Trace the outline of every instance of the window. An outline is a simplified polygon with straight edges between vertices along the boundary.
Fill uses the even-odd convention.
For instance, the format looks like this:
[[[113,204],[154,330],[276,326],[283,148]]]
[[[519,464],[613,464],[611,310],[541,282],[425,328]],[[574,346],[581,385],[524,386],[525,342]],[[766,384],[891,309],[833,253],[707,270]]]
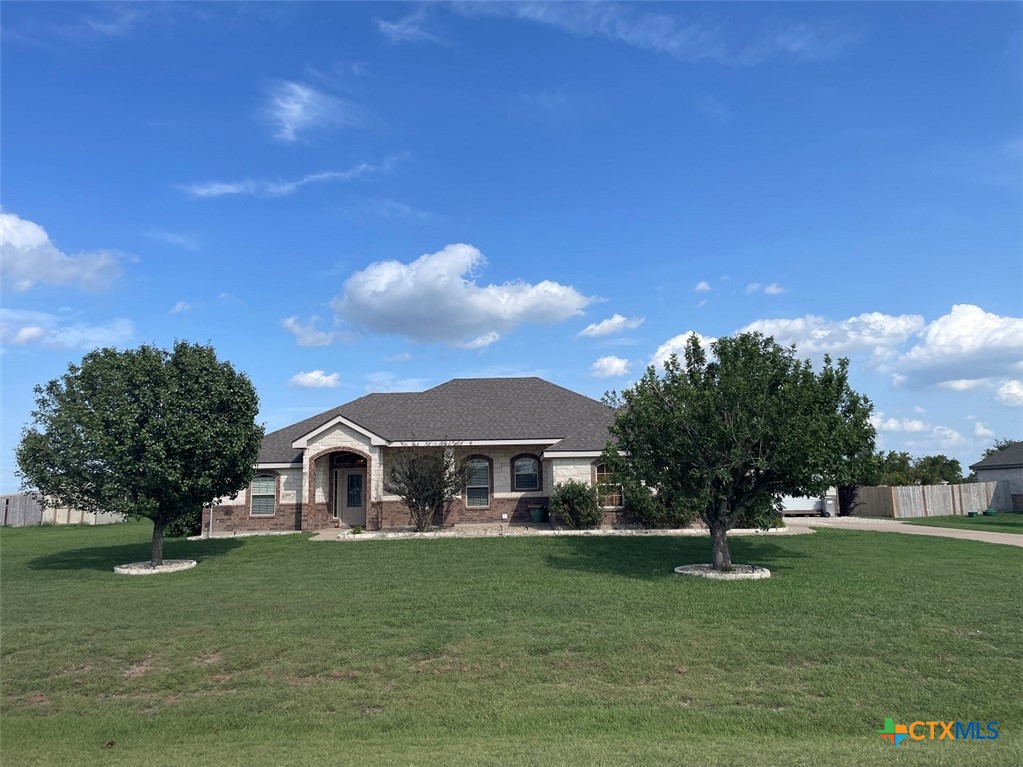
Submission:
[[[605,508],[619,508],[623,506],[623,496],[621,486],[611,482],[612,475],[605,463],[595,464],[594,470],[595,482],[598,489],[601,506]]]
[[[275,515],[276,495],[276,477],[272,475],[258,475],[252,479],[250,487],[250,516],[271,516]]]
[[[512,459],[512,491],[526,491],[541,490],[540,461],[535,455],[521,455]]]
[[[484,457],[477,456],[468,458],[466,465],[466,477],[465,500],[466,506],[472,508],[487,508],[490,504],[491,480],[490,460]]]

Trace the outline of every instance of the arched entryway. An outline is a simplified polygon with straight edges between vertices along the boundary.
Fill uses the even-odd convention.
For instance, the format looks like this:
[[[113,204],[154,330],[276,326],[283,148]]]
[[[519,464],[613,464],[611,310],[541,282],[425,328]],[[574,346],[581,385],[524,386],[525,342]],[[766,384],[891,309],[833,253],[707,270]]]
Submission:
[[[305,463],[307,474],[306,496],[309,500],[303,514],[302,529],[315,530],[342,525],[351,527],[357,525],[367,526],[367,512],[372,506],[371,492],[372,458],[368,453],[346,447],[335,447],[321,450],[307,457]]]
[[[332,518],[349,527],[366,526],[368,499],[368,462],[365,457],[351,452],[338,452],[330,455],[330,481],[331,489],[328,507]]]

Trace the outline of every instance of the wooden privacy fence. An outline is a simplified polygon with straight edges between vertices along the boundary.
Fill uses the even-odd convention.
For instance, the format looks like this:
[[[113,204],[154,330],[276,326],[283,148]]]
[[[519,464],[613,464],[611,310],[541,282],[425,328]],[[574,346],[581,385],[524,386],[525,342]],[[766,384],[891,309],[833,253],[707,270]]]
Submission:
[[[2,504],[2,522],[3,526],[20,527],[40,524],[42,520],[42,507],[35,495],[23,493],[0,496],[0,504]]]
[[[950,485],[881,486],[859,488],[858,501],[862,504],[856,508],[854,515],[868,517],[907,518],[953,515],[964,515],[970,512],[981,512],[990,507],[999,483],[995,482],[979,482]]]
[[[44,507],[39,496],[31,493],[1,495],[3,517],[1,522],[5,526],[18,527],[42,524],[69,525],[78,524],[95,525],[115,523],[124,521],[124,517],[119,514],[103,512],[86,512],[65,507]]]

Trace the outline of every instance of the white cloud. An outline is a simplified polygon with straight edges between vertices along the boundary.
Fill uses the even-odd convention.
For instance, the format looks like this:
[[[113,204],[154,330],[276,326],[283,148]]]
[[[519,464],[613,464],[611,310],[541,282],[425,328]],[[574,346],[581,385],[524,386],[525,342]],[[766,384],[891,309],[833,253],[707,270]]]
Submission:
[[[690,336],[694,336],[710,358],[711,354],[711,346],[718,338],[704,336],[694,331],[687,331],[669,339],[658,347],[649,363],[659,368],[663,367],[665,361],[674,353],[680,360],[684,365],[684,352]]]
[[[288,382],[288,385],[305,388],[334,388],[339,386],[339,373],[326,374],[324,370],[317,369],[309,372],[300,372],[291,377]]]
[[[179,301],[169,310],[168,314],[176,314],[184,312],[192,308],[192,305],[184,301]]]
[[[239,306],[246,306],[246,303],[238,297],[228,292],[221,292],[218,296],[218,298],[222,303]]]
[[[942,448],[950,448],[958,446],[964,442],[964,438],[961,433],[952,428],[943,426],[934,426],[931,433],[932,439]]]
[[[289,143],[296,141],[300,134],[324,127],[351,127],[363,122],[362,110],[349,102],[328,94],[309,85],[293,81],[277,80],[270,85],[266,102],[262,110],[262,116],[274,127],[274,138]]]
[[[99,251],[68,256],[55,246],[42,226],[11,213],[0,212],[0,278],[16,292],[25,292],[38,283],[53,285],[75,285],[85,290],[96,291],[107,289],[122,273],[119,256],[112,251]]]
[[[601,38],[625,44],[644,50],[665,54],[686,62],[709,61],[728,66],[751,66],[777,58],[800,60],[830,60],[838,57],[860,40],[859,35],[835,25],[815,25],[800,23],[760,30],[739,42],[718,28],[698,21],[685,21],[673,15],[638,10],[636,5],[606,3],[556,3],[524,2],[520,3],[471,3],[450,5],[450,10],[467,15],[492,15],[515,18],[556,28],[580,37]]]
[[[124,347],[134,336],[134,327],[129,319],[116,319],[103,324],[95,325],[72,321],[74,316],[62,316],[45,312],[0,308],[0,343],[5,345],[22,346],[37,345],[53,349],[90,349],[100,347]]]
[[[376,262],[351,275],[344,284],[342,294],[331,303],[335,311],[348,322],[374,333],[394,334],[419,342],[441,341],[455,344],[463,343],[490,333],[504,333],[523,323],[552,324],[577,316],[596,299],[583,295],[571,287],[547,280],[534,284],[515,282],[479,286],[473,278],[486,266],[486,259],[480,251],[468,244],[451,244],[438,252],[424,255],[410,263],[391,261]]]
[[[696,284],[694,288],[694,292],[708,292],[712,290],[710,284],[706,281],[701,281]]]
[[[374,19],[378,29],[391,43],[410,42],[421,42],[426,41],[439,42],[435,36],[426,31],[425,26],[427,19],[427,5],[420,5],[414,12],[393,22],[380,19]]]
[[[212,181],[192,184],[178,185],[179,189],[196,198],[212,198],[237,195],[266,197],[270,198],[287,196],[310,184],[334,182],[344,183],[390,172],[401,161],[408,157],[407,153],[388,157],[379,165],[364,162],[344,171],[325,171],[306,175],[297,179],[281,181],[255,180],[250,179],[230,182]]]
[[[957,379],[942,382],[937,385],[938,387],[955,391],[967,391],[983,387],[987,385],[986,381],[982,379]]]
[[[924,327],[924,319],[918,315],[890,315],[874,312],[863,314],[840,321],[832,321],[820,316],[810,315],[792,319],[765,319],[755,321],[742,328],[740,332],[755,331],[774,338],[781,346],[795,344],[800,354],[848,354],[856,352],[871,352],[877,362],[895,355],[899,346]]]
[[[762,293],[766,295],[779,295],[788,291],[776,281],[765,285],[759,282],[752,282],[747,284],[745,291],[747,295],[758,293]]]
[[[599,322],[590,324],[576,335],[586,337],[599,337],[638,328],[645,320],[645,318],[639,317],[627,318],[619,314],[615,313],[612,317]]]
[[[896,367],[908,386],[920,386],[1012,376],[1023,370],[1023,318],[1007,317],[989,313],[974,305],[955,305],[949,313],[931,322],[921,334],[919,343],[898,358]],[[969,371],[969,379],[962,375]]]
[[[900,433],[908,435],[903,444],[904,448],[917,453],[928,453],[938,449],[949,449],[963,445],[966,440],[960,432],[947,426],[937,425],[918,419],[890,417],[879,411],[869,419],[880,434]]]
[[[993,438],[996,436],[995,432],[988,428],[987,425],[980,421],[976,421],[974,424],[974,432],[975,436],[988,439]]]
[[[412,355],[406,351],[387,356],[384,359],[389,362],[403,362],[408,361],[412,359]]]
[[[500,338],[500,334],[494,331],[490,331],[468,342],[457,344],[460,347],[466,349],[476,349],[483,348],[497,342]]]
[[[928,431],[932,428],[924,421],[917,419],[886,417],[883,412],[878,412],[869,419],[878,432],[924,432]]]
[[[1011,407],[1023,407],[1023,381],[1017,380],[1005,380],[999,387],[996,394],[996,399],[1000,404]]]
[[[299,346],[308,347],[326,346],[332,343],[336,338],[336,334],[332,332],[321,331],[316,326],[318,318],[313,316],[304,326],[299,320],[297,316],[292,316],[284,319],[281,324],[283,328],[294,335]]]
[[[377,371],[366,375],[366,384],[365,388],[368,393],[377,392],[414,392],[421,391],[428,385],[428,379],[420,378],[397,378],[394,374],[384,371]]]
[[[628,360],[611,355],[601,357],[594,362],[591,367],[591,374],[595,377],[602,378],[625,375],[628,371],[629,364]]]

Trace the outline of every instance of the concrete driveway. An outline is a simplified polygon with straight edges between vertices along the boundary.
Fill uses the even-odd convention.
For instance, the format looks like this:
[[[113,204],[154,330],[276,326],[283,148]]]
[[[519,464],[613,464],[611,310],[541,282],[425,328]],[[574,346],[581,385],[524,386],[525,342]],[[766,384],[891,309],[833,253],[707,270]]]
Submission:
[[[856,517],[833,517],[829,518],[807,517],[785,517],[785,523],[792,528],[830,528],[852,530],[900,533],[905,534],[952,538],[1023,547],[1023,535],[1006,533],[924,526],[906,523],[898,520]]]

